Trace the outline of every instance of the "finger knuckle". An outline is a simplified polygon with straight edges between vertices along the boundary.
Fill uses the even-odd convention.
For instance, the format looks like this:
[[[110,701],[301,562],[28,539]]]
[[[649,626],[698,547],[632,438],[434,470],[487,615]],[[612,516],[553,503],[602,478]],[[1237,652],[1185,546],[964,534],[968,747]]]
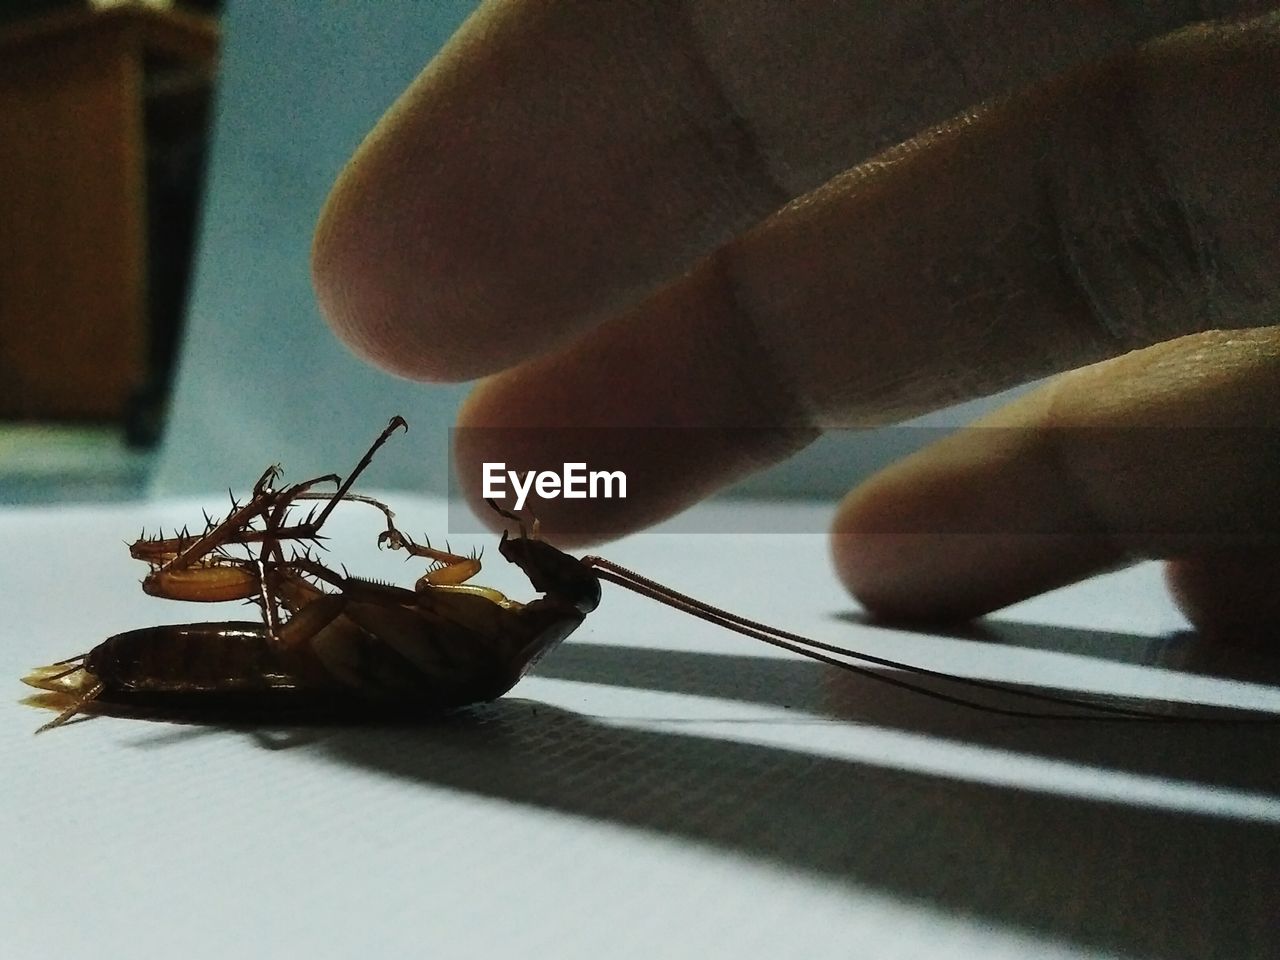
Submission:
[[[1056,233],[1060,267],[1095,333],[1127,348],[1147,345],[1177,333],[1214,327],[1214,294],[1222,279],[1212,227],[1203,211],[1188,203],[1164,162],[1143,101],[1144,73],[1133,58],[1127,58],[1094,77],[1082,95],[1066,100],[1047,122],[1042,170],[1052,225]]]
[[[1275,189],[1274,168],[1280,161],[1280,119],[1267,77],[1279,66],[1280,17],[1253,27],[1196,27],[1114,60],[1074,84],[1061,84],[1044,111],[1041,173],[1057,244],[1059,265],[1096,332],[1127,347],[1142,346],[1174,336],[1210,329],[1271,324],[1280,305],[1280,280],[1273,264],[1280,249],[1280,192]]]

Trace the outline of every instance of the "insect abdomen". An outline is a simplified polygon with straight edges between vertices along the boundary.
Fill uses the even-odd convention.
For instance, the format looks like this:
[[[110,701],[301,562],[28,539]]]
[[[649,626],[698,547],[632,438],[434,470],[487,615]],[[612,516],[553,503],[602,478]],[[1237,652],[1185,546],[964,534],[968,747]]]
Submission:
[[[261,624],[238,622],[165,625],[134,630],[112,636],[91,651],[83,667],[110,689],[138,691],[213,691],[220,692],[256,690],[295,686],[295,679],[281,666]]]

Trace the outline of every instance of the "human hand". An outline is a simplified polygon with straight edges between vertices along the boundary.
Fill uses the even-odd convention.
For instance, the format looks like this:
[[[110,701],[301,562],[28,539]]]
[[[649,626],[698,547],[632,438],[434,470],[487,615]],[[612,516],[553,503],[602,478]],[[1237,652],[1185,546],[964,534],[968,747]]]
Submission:
[[[598,530],[616,533],[652,522],[801,447],[825,429],[889,422],[1050,374],[1062,375],[971,428],[887,470],[845,498],[835,521],[832,548],[842,578],[870,609],[891,615],[969,617],[1142,556],[1167,557],[1174,590],[1201,626],[1232,630],[1280,621],[1280,512],[1277,501],[1280,358],[1280,316],[1280,16],[1188,27],[1183,3],[914,5],[873,14],[846,2],[513,0],[485,3],[379,124],[339,179],[318,227],[313,263],[322,310],[355,351],[409,378],[458,380],[487,375],[460,412],[460,427],[685,427],[646,451],[642,429],[629,433],[629,453],[648,479],[624,501],[598,502]],[[505,458],[476,431],[457,453],[462,464]],[[1259,14],[1271,3],[1226,3],[1223,15]],[[589,450],[544,450],[547,461],[591,459]]]

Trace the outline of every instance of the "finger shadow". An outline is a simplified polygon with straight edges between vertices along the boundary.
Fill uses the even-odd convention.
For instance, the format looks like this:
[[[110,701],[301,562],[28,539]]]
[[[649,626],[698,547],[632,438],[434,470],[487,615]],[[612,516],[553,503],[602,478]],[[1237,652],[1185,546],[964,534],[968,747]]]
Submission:
[[[1273,888],[1280,875],[1280,828],[1267,819],[1242,819],[968,781],[791,749],[659,730],[629,728],[526,701],[504,700],[427,727],[338,730],[317,745],[323,755],[344,765],[366,768],[422,787],[445,788],[696,843],[936,910],[1116,952],[1175,960],[1263,956],[1261,934],[1273,921]]]
[[[1115,631],[1032,623],[1002,619],[986,619],[967,623],[930,624],[927,628],[930,634],[1008,647],[1070,654],[1108,662],[1157,667],[1208,677],[1269,684],[1280,683],[1280,647],[1273,649],[1217,641],[1193,630],[1183,630],[1154,636]],[[883,620],[858,611],[848,611],[835,615],[836,620],[859,626],[910,633],[918,633],[921,626]]]
[[[1280,794],[1280,766],[1271,761],[1280,749],[1280,724],[1213,724],[1009,719],[935,701],[878,682],[871,676],[850,674],[827,665],[803,659],[645,648],[571,641],[540,662],[536,676],[781,707],[816,716],[849,721],[946,740],[1117,771],[1224,788]],[[949,689],[943,681],[918,678],[933,688]],[[1073,691],[1033,688],[1037,691],[1071,695]]]

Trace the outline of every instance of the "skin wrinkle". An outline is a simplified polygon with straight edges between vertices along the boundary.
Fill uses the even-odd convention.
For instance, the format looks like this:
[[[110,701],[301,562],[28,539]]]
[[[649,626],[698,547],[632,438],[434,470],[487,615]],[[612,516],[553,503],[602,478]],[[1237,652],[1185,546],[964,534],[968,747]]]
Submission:
[[[1273,328],[1193,334],[1068,374],[1045,388],[1044,414],[1025,424],[1071,495],[1072,513],[1085,517],[1085,531],[1095,531],[1117,544],[1124,542],[1132,556],[1173,556],[1195,544],[1252,543],[1254,537],[1275,536],[1275,510],[1266,510],[1280,449],[1274,442],[1276,418],[1266,411],[1267,371],[1274,368],[1279,341]],[[1178,471],[1178,483],[1152,486],[1153,466],[1170,457],[1169,467]]]
[[[1172,218],[1164,213],[1177,207],[1167,201],[1167,186],[1162,182],[1140,130],[1141,112],[1135,108],[1136,68],[1129,58],[1105,72],[1093,89],[1106,88],[1106,100],[1099,104],[1096,97],[1068,106],[1051,125],[1050,141],[1071,145],[1064,160],[1058,150],[1048,153],[1046,168],[1069,275],[1076,280],[1090,319],[1122,346],[1139,347],[1160,339],[1146,321],[1152,281],[1144,278],[1143,260],[1166,280],[1179,271],[1161,267],[1159,256],[1144,250]],[[1106,143],[1106,155],[1100,157],[1088,147]],[[1179,234],[1187,233],[1184,224],[1169,224]],[[1111,187],[1118,172],[1122,183],[1118,190]],[[1096,136],[1100,125],[1109,135]]]
[[[1094,327],[1119,348],[1126,348],[1128,343],[1119,325],[1111,318],[1102,302],[1092,288],[1088,273],[1081,269],[1080,259],[1075,252],[1076,245],[1069,233],[1068,220],[1063,211],[1063,200],[1055,186],[1059,180],[1048,171],[1049,163],[1042,160],[1036,163],[1036,177],[1043,185],[1042,191],[1045,197],[1045,206],[1059,255],[1052,260],[1060,268],[1067,288],[1076,292],[1083,307],[1083,313],[1092,318]]]
[[[1045,386],[1048,395],[1042,422],[1025,425],[1029,436],[1033,437],[1034,449],[1028,458],[1037,458],[1046,463],[1059,482],[1058,495],[1072,505],[1063,511],[1074,519],[1075,529],[1061,532],[1088,535],[1102,554],[1112,557],[1112,563],[1119,564],[1136,557],[1136,553],[1115,535],[1113,524],[1104,516],[1100,499],[1094,495],[1094,487],[1087,479],[1079,449],[1072,449],[1067,439],[1075,440],[1081,428],[1078,417],[1061,417],[1060,407],[1063,397],[1070,395],[1070,374]]]
[[[1241,0],[1222,2],[1210,0],[1186,0],[1180,3],[1169,0],[1159,3],[1152,3],[1148,0],[1106,0],[1115,15],[1129,25],[1133,40],[1140,41],[1193,24],[1225,19],[1243,19],[1253,17],[1272,8],[1274,4],[1268,0]]]
[[[751,123],[758,148],[789,199],[803,195],[887,147],[893,146],[923,126],[961,108],[965,103],[951,95],[942,106],[924,106],[930,98],[924,88],[891,103],[875,95],[890,78],[890,65],[901,76],[902,65],[927,59],[918,40],[930,30],[913,27],[897,9],[882,12],[865,25],[849,3],[799,3],[788,6],[763,4],[760,9],[714,0],[687,0],[686,7],[703,56],[729,101]],[[794,38],[805,36],[823,36],[821,48],[799,44]],[[777,94],[785,90],[789,99],[785,109],[777,101]],[[919,73],[933,81],[937,65]],[[756,24],[774,23],[766,34]],[[726,20],[736,20],[733,30],[725,30]]]
[[[1109,5],[1116,16],[1129,26],[1131,34],[1135,40],[1158,35],[1163,32],[1206,19],[1202,4],[1196,0],[1187,0],[1183,3],[1169,2],[1153,4],[1147,0],[1112,0]]]
[[[1034,256],[1034,250],[1047,245],[1039,219],[1020,211],[999,229],[986,231],[952,256],[937,262],[927,260],[919,265],[932,301],[946,304],[948,311],[962,318],[978,344],[952,342],[949,348],[973,357],[972,368],[984,370],[981,386],[951,373],[941,376],[910,374],[911,364],[864,367],[852,362],[838,383],[805,390],[814,422],[829,427],[877,423],[908,416],[1060,369],[1062,361],[1051,362],[1045,345],[1023,330],[1030,312],[1022,305],[1035,294],[1027,288],[1022,268],[1015,269],[1007,251]],[[966,137],[979,119],[968,115],[943,125],[842,176],[803,201],[792,204],[784,214],[804,219],[808,208],[821,211],[823,198],[850,197],[859,221],[875,222],[894,202],[896,167],[920,159],[929,166],[931,153],[971,152],[971,147],[955,142]],[[791,304],[783,286],[751,284],[756,298],[766,298],[762,313],[773,317],[768,333],[788,341],[777,345],[777,355],[791,359],[787,367],[797,375],[808,369],[813,358],[831,352],[820,325],[813,343],[794,342],[796,329],[808,329],[785,321],[786,315],[804,307]],[[1013,333],[1047,355],[1034,371],[1021,366],[998,385],[993,382],[991,364],[981,362],[985,344]],[[892,324],[879,326],[875,354],[899,356],[922,349],[920,339],[911,329]],[[856,272],[864,259],[852,249],[832,261],[835,272],[847,260],[847,269]],[[857,324],[857,292],[838,298],[839,309],[849,311],[850,324]],[[827,331],[832,338],[842,336],[838,323]],[[958,356],[950,368],[967,366]],[[897,349],[887,342],[891,337],[902,341]],[[888,196],[878,199],[884,185],[890,188]],[[756,277],[760,271],[747,268],[749,276]],[[1036,259],[1052,259],[1051,251]],[[975,324],[987,331],[978,336]]]
[[[1206,293],[1209,325],[1233,312],[1249,318],[1271,319],[1275,316],[1267,311],[1268,285],[1271,305],[1275,305],[1280,288],[1276,283],[1275,258],[1278,237],[1272,220],[1270,234],[1252,231],[1246,243],[1232,245],[1227,256],[1223,252],[1227,245],[1224,228],[1230,223],[1240,221],[1228,210],[1222,210],[1216,218],[1216,229],[1211,234],[1206,226],[1204,233],[1213,239],[1200,250],[1205,263]],[[1261,49],[1258,39],[1267,39],[1272,49],[1264,74],[1270,73],[1273,78],[1280,59],[1273,50],[1280,35],[1280,15],[1274,15],[1222,31],[1222,48],[1229,56],[1231,48],[1246,40],[1254,41],[1255,51],[1245,50],[1245,57],[1249,58]],[[1209,186],[1207,197],[1198,195],[1204,191],[1195,189],[1213,183],[1209,178],[1202,177],[1197,180],[1179,181],[1179,195],[1187,198],[1188,210],[1208,221],[1209,202],[1217,198],[1214,185]],[[1272,198],[1275,197],[1274,165],[1280,153],[1272,142],[1269,156],[1254,164],[1259,171],[1271,169]],[[1172,153],[1166,136],[1164,142],[1166,154]],[[1269,220],[1263,216],[1257,221],[1265,224]],[[1269,146],[1264,142],[1262,148],[1265,152]]]
[[[1274,91],[1274,79],[1280,70],[1280,12],[1252,20],[1182,33],[1166,46],[1165,57],[1181,59],[1185,85],[1201,97],[1171,123],[1152,124],[1145,133],[1154,142],[1176,197],[1184,203],[1189,223],[1199,228],[1197,252],[1204,282],[1204,328],[1273,321],[1280,306],[1280,285],[1275,267],[1280,251],[1280,191],[1274,173],[1280,154],[1273,92],[1262,104],[1252,100],[1258,90]],[[1207,152],[1200,125],[1185,121],[1191,110],[1211,108],[1230,97],[1239,124],[1213,130]],[[1223,182],[1236,186],[1223,191]]]
[[[703,41],[699,45],[729,98],[750,121],[775,176],[794,193],[804,193],[871,155],[973,106],[1153,38],[1200,18],[1184,4],[1079,3],[1037,4],[999,0],[953,4],[903,3],[874,11],[852,0],[794,0],[783,6],[763,0],[686,0],[686,6]],[[803,48],[795,39],[807,29],[823,43]],[[1229,5],[1234,13],[1260,6],[1255,1]],[[778,98],[784,90],[791,100],[784,108]],[[888,88],[897,91],[891,98],[880,93]],[[953,76],[961,82],[941,82]]]
[[[686,110],[682,89],[669,90],[656,75],[649,84],[654,95],[642,101],[660,106],[656,113],[668,120],[674,118],[680,134],[699,144],[707,159],[713,176],[720,181],[717,194],[726,198],[715,217],[704,214],[703,220],[720,222],[720,228],[708,227],[702,231],[708,238],[695,253],[706,253],[734,235],[766,217],[793,196],[775,178],[767,157],[760,148],[750,120],[738,109],[706,57],[700,37],[689,16],[687,0],[668,0],[674,33],[680,48],[682,65],[702,88],[698,114]],[[636,302],[655,289],[641,284],[620,302]]]
[[[1090,81],[1091,97],[1060,102],[1047,126],[1046,147],[1038,174],[1047,184],[1048,208],[1057,232],[1066,277],[1073,282],[1092,322],[1114,342],[1128,348],[1147,346],[1170,335],[1208,329],[1216,314],[1212,292],[1219,280],[1214,241],[1202,212],[1192,209],[1156,146],[1145,78],[1153,57],[1142,55],[1115,60]]]
[[[780,380],[795,385],[796,395],[809,423],[825,428],[832,426],[829,403],[805,378],[806,365],[804,359],[814,352],[815,347],[805,346],[809,338],[796,336],[810,331],[810,325],[789,323],[785,318],[795,310],[787,305],[790,293],[785,277],[779,282],[777,278],[762,285],[758,283],[761,270],[759,255],[752,252],[757,237],[747,234],[724,248],[720,266],[731,279],[736,307],[751,326],[782,374]],[[798,198],[770,219],[762,230],[773,230],[793,219],[804,220],[815,214],[820,217],[826,200],[834,196],[875,188],[876,182],[891,174],[891,168],[914,152],[914,144],[905,144],[869,164],[847,171],[811,193]],[[832,335],[839,336],[840,330],[831,330]]]
[[[757,413],[748,417],[748,423],[782,429],[793,437],[776,449],[797,452],[817,438],[820,418],[779,362],[777,352],[769,348],[760,328],[741,293],[741,288],[734,269],[733,245],[728,245],[707,258],[706,269],[715,277],[713,284],[724,304],[724,314],[736,322],[733,335],[713,344],[707,352],[710,361],[714,363],[717,353],[729,359],[746,406]]]
[[[937,19],[929,21],[928,37],[933,46],[937,49],[945,63],[950,66],[956,79],[955,83],[948,85],[948,89],[953,91],[964,100],[975,102],[985,98],[980,94],[976,94],[974,79],[967,68],[963,52],[958,46],[955,40],[956,34],[946,19],[947,13],[945,8]]]
[[[763,260],[758,256],[739,271],[746,282],[752,307],[763,297],[763,306],[750,311],[763,338],[777,337],[784,366],[809,399],[809,410],[836,411],[813,421],[825,426],[843,424],[842,409],[857,423],[866,423],[865,408],[879,399],[876,421],[892,410],[894,415],[910,415],[945,403],[985,393],[1152,342],[1169,333],[1108,329],[1099,323],[1080,321],[1096,313],[1081,295],[1081,285],[1066,272],[1053,216],[1045,216],[1045,173],[1028,162],[1027,206],[1010,210],[1010,220],[994,217],[994,226],[954,248],[957,255],[926,261],[938,268],[929,284],[937,293],[929,295],[970,332],[965,335],[986,345],[1004,343],[996,355],[1018,353],[1005,378],[998,377],[991,363],[978,363],[982,349],[968,353],[984,371],[985,387],[977,389],[943,370],[932,383],[878,366],[861,368],[854,353],[840,384],[833,378],[815,395],[807,373],[823,355],[832,356],[831,338],[840,338],[839,312],[833,312],[831,326],[818,325],[812,336],[795,342],[796,333],[807,329],[786,319],[810,308],[827,309],[825,305],[792,297],[787,291],[795,287],[785,278],[761,285]],[[1043,144],[1038,153],[1062,164],[1061,152],[1073,153],[1068,140],[1051,136],[1064,126],[1071,132],[1094,129],[1093,117],[1108,113],[1114,70],[1090,70],[1087,78],[1095,98],[1066,122],[1058,118],[1082,81],[1079,75],[1060,78],[1031,99],[1011,98],[945,125],[837,179],[776,215],[764,229],[771,232],[782,222],[799,216],[823,229],[821,213],[815,220],[804,215],[845,194],[852,198],[842,219],[845,235],[859,236],[858,222],[875,222],[884,210],[886,226],[892,227],[892,211],[898,202],[882,203],[874,199],[880,183],[903,179],[892,171],[895,164],[938,153],[955,159],[931,166],[933,183],[957,162],[969,163],[976,151],[1002,150],[1001,135],[990,136],[1009,120],[1009,108],[1024,113],[1009,129],[1013,148],[1034,158],[1037,137]],[[1179,221],[1180,208],[1165,197],[1171,190],[1160,189],[1140,207],[1141,216],[1117,217],[1123,246],[1136,250],[1134,262],[1145,274],[1137,286],[1146,300],[1169,295],[1167,277],[1173,274],[1182,287],[1199,283],[1205,289],[1205,271],[1196,268],[1208,261],[1209,244],[1192,236],[1203,234],[1198,226],[1184,225],[1180,240],[1159,236]],[[877,326],[877,355],[898,356],[906,365],[915,347],[895,325]],[[1051,313],[1045,320],[1058,316],[1056,337],[1047,340],[1025,303],[1048,303]],[[861,308],[855,287],[850,298],[836,297],[834,311],[848,310],[851,324]],[[866,258],[853,249],[832,259],[832,279],[838,278],[839,262],[846,260],[854,271]],[[910,247],[913,236],[891,229],[892,242]],[[832,252],[840,242],[833,233],[832,243],[818,242],[814,252],[822,258],[821,247]],[[915,395],[902,402],[886,403],[883,398],[901,394],[904,389]],[[785,251],[789,227],[782,226],[783,247],[766,241],[765,248]],[[1200,307],[1189,330],[1206,326]],[[1187,89],[1186,76],[1174,75],[1175,88]],[[1163,41],[1149,59],[1165,59]],[[952,351],[959,348],[952,337],[945,346],[932,348]],[[1103,263],[1107,269],[1123,269],[1129,262]],[[750,234],[740,242],[750,249],[758,238]],[[900,350],[886,340],[890,336],[903,340]],[[1111,118],[1113,125],[1131,123],[1122,116]],[[816,264],[812,258],[801,258],[811,272]],[[883,314],[875,320],[891,321],[893,314]],[[1087,173],[1081,176],[1088,187],[1093,182]],[[1028,132],[1020,135],[1016,127],[1025,124]],[[1152,241],[1158,258],[1147,252]],[[1145,240],[1149,231],[1154,231],[1155,241]],[[966,139],[971,127],[977,139]],[[906,273],[900,282],[911,285]],[[739,291],[739,302],[749,301]],[[837,343],[835,353],[845,355]],[[1127,162],[1128,150],[1119,155]],[[1103,162],[1094,171],[1111,165]]]
[[[751,121],[735,102],[723,78],[714,67],[707,53],[705,38],[698,28],[689,6],[697,0],[675,0],[677,13],[684,35],[688,38],[687,47],[691,53],[691,62],[695,73],[703,77],[708,87],[719,101],[727,121],[724,128],[731,134],[726,138],[730,151],[711,141],[712,154],[723,158],[726,154],[736,160],[730,167],[736,170],[745,167],[750,175],[743,178],[744,183],[751,183],[755,191],[756,208],[761,219],[794,198],[794,191],[788,189],[773,168],[768,155],[762,148]]]
[[[1198,308],[1201,329],[1222,325],[1238,326],[1275,320],[1280,297],[1275,264],[1280,248],[1280,233],[1276,229],[1280,205],[1274,172],[1280,153],[1273,93],[1260,103],[1253,100],[1257,91],[1272,90],[1280,63],[1280,12],[1250,22],[1184,32],[1167,44],[1150,66],[1154,77],[1164,61],[1172,61],[1187,94],[1188,107],[1179,115],[1143,129],[1175,198],[1183,204],[1200,271],[1199,299],[1189,301]],[[1199,134],[1203,128],[1187,118],[1197,107],[1214,106],[1228,97],[1236,104],[1237,124],[1213,130],[1207,152]],[[1234,190],[1222,190],[1223,175],[1239,184]],[[1191,99],[1207,90],[1209,105]],[[1225,159],[1230,165],[1218,170]]]

